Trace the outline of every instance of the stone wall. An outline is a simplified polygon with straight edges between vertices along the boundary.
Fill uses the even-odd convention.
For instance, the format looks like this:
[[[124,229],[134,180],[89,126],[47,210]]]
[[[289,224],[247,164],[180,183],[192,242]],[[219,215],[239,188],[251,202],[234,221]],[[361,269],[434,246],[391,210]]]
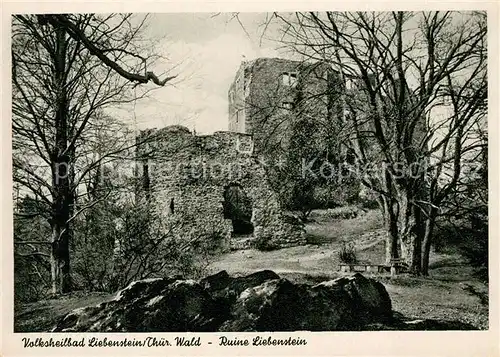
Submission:
[[[146,183],[138,194],[148,198],[153,210],[163,219],[167,230],[172,227],[186,240],[198,239],[218,242],[225,251],[230,247],[233,227],[230,219],[224,218],[223,205],[225,188],[235,184],[241,186],[252,202],[252,218],[254,241],[263,244],[262,248],[277,248],[305,244],[305,231],[300,223],[282,212],[276,195],[269,187],[264,169],[253,151],[253,141],[250,135],[231,132],[217,132],[212,135],[199,136],[193,135],[186,127],[172,126],[157,130],[142,132],[138,139],[140,143],[137,150],[140,173]]]

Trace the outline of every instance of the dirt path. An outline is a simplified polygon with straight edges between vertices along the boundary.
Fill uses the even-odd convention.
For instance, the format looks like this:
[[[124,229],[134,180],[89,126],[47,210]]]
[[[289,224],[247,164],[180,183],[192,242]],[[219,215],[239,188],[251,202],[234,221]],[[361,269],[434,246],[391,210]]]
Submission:
[[[277,251],[267,252],[263,252],[252,249],[232,252],[225,255],[210,265],[210,269],[214,271],[222,270],[226,270],[230,273],[246,273],[264,269],[269,269],[278,273],[291,272],[316,273],[327,272],[334,269],[335,254],[332,247],[324,246],[320,247],[308,246],[287,248]]]
[[[319,245],[309,245],[297,247],[286,248],[274,251],[264,252],[253,249],[235,251],[224,255],[210,265],[209,269],[213,271],[227,270],[230,273],[247,273],[265,269],[269,269],[278,273],[298,273],[316,275],[329,275],[337,272],[339,263],[338,254],[340,247],[339,242]],[[356,241],[356,249],[361,259],[366,260],[374,254],[366,254],[375,247],[383,243],[383,234],[377,231],[364,234],[358,237]]]

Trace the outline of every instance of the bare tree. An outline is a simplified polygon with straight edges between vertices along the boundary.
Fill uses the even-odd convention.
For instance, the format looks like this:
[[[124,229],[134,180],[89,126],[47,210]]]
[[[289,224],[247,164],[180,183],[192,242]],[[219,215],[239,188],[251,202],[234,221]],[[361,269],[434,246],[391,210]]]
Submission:
[[[168,76],[161,80],[152,72],[147,70],[159,57],[153,54],[151,45],[141,35],[146,17],[138,22],[131,14],[72,14],[68,15],[14,15],[12,21],[13,141],[13,180],[24,193],[30,193],[40,205],[38,214],[48,219],[52,231],[50,242],[41,238],[40,246],[50,245],[52,293],[57,294],[67,292],[71,290],[69,247],[72,235],[72,222],[76,216],[106,196],[101,196],[83,206],[78,206],[80,191],[102,164],[130,147],[122,130],[117,130],[117,122],[112,122],[104,110],[112,105],[130,102],[137,99],[132,89],[139,84],[151,82],[162,87],[176,76]],[[96,158],[93,143],[102,143],[96,136],[106,134],[106,147],[100,147]],[[144,97],[151,88],[140,92],[139,97]],[[22,245],[27,243],[17,239],[15,244]]]
[[[310,12],[291,14],[275,14],[283,26],[283,44],[305,58],[330,63],[338,72],[344,83],[349,79],[355,81],[356,89],[345,89],[341,101],[345,109],[340,119],[345,123],[342,142],[351,147],[356,155],[358,171],[362,167],[362,182],[378,194],[382,205],[388,234],[386,257],[387,261],[402,256],[414,274],[428,273],[429,256],[432,233],[437,214],[462,177],[464,159],[485,144],[474,139],[472,133],[479,123],[485,119],[487,102],[486,35],[486,14],[479,12],[372,12],[330,12],[322,13]],[[366,171],[367,164],[372,164],[372,170]]]

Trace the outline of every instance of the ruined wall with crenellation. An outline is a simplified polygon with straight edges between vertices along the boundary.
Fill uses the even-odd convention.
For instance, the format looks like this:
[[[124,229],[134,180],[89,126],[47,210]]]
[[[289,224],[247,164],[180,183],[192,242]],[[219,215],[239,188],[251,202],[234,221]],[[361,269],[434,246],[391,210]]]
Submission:
[[[142,142],[146,135],[150,138],[138,146],[137,152],[140,172],[144,183],[139,195],[148,199],[152,208],[164,221],[167,226],[176,227],[177,232],[187,240],[200,238],[214,240],[225,250],[230,249],[233,231],[231,220],[224,218],[224,191],[231,185],[239,185],[249,197],[252,206],[253,242],[264,242],[268,249],[305,244],[305,233],[303,225],[282,211],[275,194],[268,185],[265,170],[254,153],[252,137],[247,134],[231,132],[217,132],[212,135],[196,136],[184,127],[174,126],[161,129],[142,132],[137,141]]]

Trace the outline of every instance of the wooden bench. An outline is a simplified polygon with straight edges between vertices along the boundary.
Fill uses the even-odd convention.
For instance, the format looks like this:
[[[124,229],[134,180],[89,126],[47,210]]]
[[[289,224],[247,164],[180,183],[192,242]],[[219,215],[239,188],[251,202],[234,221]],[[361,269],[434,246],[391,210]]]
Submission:
[[[396,259],[391,259],[390,262],[389,267],[390,265],[390,270],[391,276],[394,276],[400,273],[406,269],[406,265],[403,259],[398,258]]]
[[[379,264],[375,264],[367,262],[357,262],[355,263],[341,263],[340,266],[340,271],[343,272],[371,272],[378,273],[387,272],[389,271],[389,267]]]
[[[375,264],[367,262],[343,263],[339,264],[340,270],[342,272],[356,272],[379,273],[389,273],[393,276],[397,275],[404,270],[405,266],[404,261],[400,259],[392,259],[389,265],[385,264]]]

